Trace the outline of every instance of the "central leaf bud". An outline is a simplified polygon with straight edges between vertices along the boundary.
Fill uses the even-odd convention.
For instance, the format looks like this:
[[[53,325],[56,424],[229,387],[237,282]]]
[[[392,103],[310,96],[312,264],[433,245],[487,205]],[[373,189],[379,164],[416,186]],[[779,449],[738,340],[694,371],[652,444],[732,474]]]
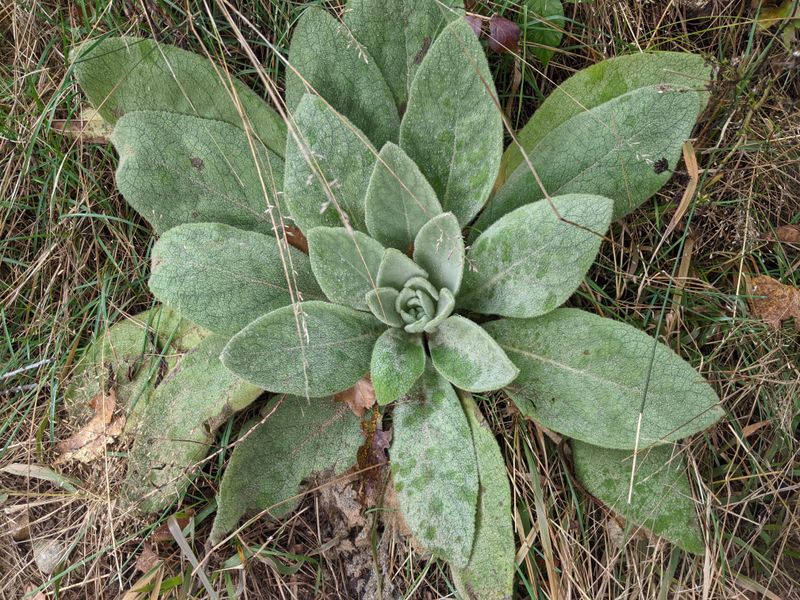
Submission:
[[[427,272],[404,254],[394,249],[389,249],[385,253],[379,269],[377,280],[378,287],[366,294],[366,301],[372,313],[380,320],[389,326],[401,328],[410,333],[432,332],[453,312],[455,305],[454,293],[449,288],[436,286],[431,282]]]
[[[399,293],[395,302],[395,309],[399,313],[404,324],[404,329],[410,333],[416,333],[424,331],[431,331],[452,313],[455,303],[451,301],[452,296],[446,288],[437,291],[427,278],[416,276],[409,279]]]

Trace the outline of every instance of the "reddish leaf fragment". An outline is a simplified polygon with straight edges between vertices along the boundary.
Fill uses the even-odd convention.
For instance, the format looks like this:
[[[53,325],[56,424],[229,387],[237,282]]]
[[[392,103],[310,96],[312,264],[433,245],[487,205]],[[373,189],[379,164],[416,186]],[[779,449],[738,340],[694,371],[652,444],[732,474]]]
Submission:
[[[149,540],[155,543],[164,542],[170,542],[175,540],[169,529],[168,523],[165,522],[152,532]],[[176,515],[176,520],[181,530],[185,528],[195,513],[191,508]]]
[[[371,382],[369,374],[356,383],[354,386],[335,395],[334,397],[336,401],[345,402],[356,416],[363,417],[365,411],[373,406],[376,401],[374,388]]]
[[[288,244],[306,254],[309,252],[308,243],[306,237],[300,229],[294,226],[286,224],[284,226],[284,230]]]
[[[775,329],[780,328],[781,322],[794,317],[795,329],[800,331],[800,289],[783,284],[768,276],[755,276],[748,281],[749,301],[752,314]]]
[[[491,50],[500,53],[517,53],[519,41],[521,33],[520,27],[512,21],[503,17],[497,15],[493,15],[490,20],[489,27],[489,46]]]
[[[465,19],[479,39],[482,37],[483,21],[479,16],[469,14],[465,14]]]

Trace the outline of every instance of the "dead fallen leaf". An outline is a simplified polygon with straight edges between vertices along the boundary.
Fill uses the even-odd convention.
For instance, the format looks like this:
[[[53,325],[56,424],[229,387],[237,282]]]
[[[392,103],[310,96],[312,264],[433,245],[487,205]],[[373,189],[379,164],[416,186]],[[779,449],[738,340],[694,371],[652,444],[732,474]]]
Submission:
[[[780,328],[781,322],[790,318],[794,318],[796,331],[800,331],[800,289],[782,283],[768,276],[759,275],[748,279],[748,291],[750,308],[753,315],[776,329]]]
[[[143,573],[147,573],[148,572],[161,562],[161,559],[155,550],[152,544],[145,542],[143,548],[136,561],[135,566],[137,570]]]
[[[303,253],[308,254],[309,250],[307,239],[300,229],[292,225],[284,224],[284,231],[288,244],[303,252]]]
[[[26,506],[20,507],[13,507],[5,509],[4,512],[8,520],[7,528],[10,532],[12,540],[18,542],[26,540],[30,538],[30,522],[29,513]]]
[[[779,241],[792,244],[800,244],[800,225],[793,225],[784,225],[777,228],[776,236]]]
[[[388,462],[387,451],[390,445],[392,437],[391,429],[387,431],[382,430],[382,419],[379,411],[374,408],[370,419],[362,419],[361,427],[365,440],[357,453],[357,463],[360,476],[364,484],[364,495],[363,500],[365,506],[372,506],[377,504],[377,493],[382,486],[384,468]]]
[[[345,402],[356,416],[362,417],[365,411],[373,406],[376,400],[374,388],[368,374],[354,385],[354,386],[335,395],[334,397],[336,401]]]
[[[110,142],[110,136],[113,130],[113,126],[107,122],[98,114],[96,110],[90,107],[83,107],[80,118],[67,119],[54,119],[52,123],[52,128],[66,136],[84,141],[88,143],[106,144]]]
[[[482,37],[483,20],[480,16],[470,14],[466,14],[465,19],[479,39]]]
[[[174,541],[174,537],[170,531],[168,523],[164,522],[151,535],[149,539],[153,542],[170,542]],[[185,528],[195,513],[193,509],[188,509],[176,515],[177,522],[181,530]]]
[[[37,587],[31,584],[30,584],[25,587],[25,594],[23,597],[27,600],[47,600],[47,597],[43,591],[36,592]]]
[[[90,406],[93,410],[94,414],[87,424],[73,435],[59,443],[56,448],[60,452],[60,456],[53,462],[57,465],[72,460],[88,463],[98,458],[104,453],[106,446],[122,433],[125,422],[125,416],[120,416],[114,419],[113,415],[116,404],[116,395],[113,387],[108,394],[98,393],[90,402]]]
[[[764,427],[769,425],[771,421],[763,420],[758,422],[748,425],[742,429],[742,434],[745,438],[749,437]]]
[[[518,47],[521,31],[519,26],[511,20],[496,15],[492,15],[489,24],[489,46],[491,50],[500,53],[518,53]]]
[[[35,563],[41,572],[48,575],[52,573],[66,557],[67,548],[64,543],[53,539],[38,539],[33,541],[32,547]]]

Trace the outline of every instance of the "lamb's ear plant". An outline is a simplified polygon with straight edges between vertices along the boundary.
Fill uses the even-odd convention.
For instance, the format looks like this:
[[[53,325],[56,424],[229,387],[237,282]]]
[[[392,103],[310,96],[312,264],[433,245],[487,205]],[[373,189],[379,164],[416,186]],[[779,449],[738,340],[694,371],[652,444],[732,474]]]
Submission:
[[[522,415],[572,440],[572,455],[581,485],[636,525],[646,528],[692,553],[704,550],[677,441],[711,426],[722,415],[714,389],[672,350],[634,327],[574,308],[561,308],[587,276],[611,223],[640,205],[665,183],[706,100],[709,70],[698,56],[661,52],[606,60],[569,78],[546,100],[503,155],[503,120],[485,56],[457,0],[350,0],[342,23],[318,6],[307,9],[296,24],[286,75],[288,136],[270,108],[209,63],[179,50],[127,38],[106,39],[79,52],[75,72],[91,100],[117,125],[112,139],[120,154],[118,182],[127,199],[162,235],[153,248],[150,287],[158,299],[224,343],[220,361],[232,374],[274,395],[262,419],[244,429],[222,480],[212,540],[218,543],[247,513],[266,510],[279,517],[293,508],[300,483],[318,473],[342,473],[355,464],[363,439],[359,420],[332,397],[370,375],[380,415],[392,426],[391,477],[401,514],[419,544],[450,563],[457,588],[467,598],[510,598],[515,554],[511,498],[501,450],[479,409],[485,398],[471,395],[503,389]],[[290,220],[308,237],[308,256],[288,245],[279,223]],[[181,402],[174,384],[159,402]]]

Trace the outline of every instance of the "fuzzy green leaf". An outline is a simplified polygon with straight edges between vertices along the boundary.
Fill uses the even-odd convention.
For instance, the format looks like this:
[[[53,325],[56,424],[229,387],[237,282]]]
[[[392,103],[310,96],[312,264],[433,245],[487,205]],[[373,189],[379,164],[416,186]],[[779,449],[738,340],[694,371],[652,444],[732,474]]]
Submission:
[[[421,170],[436,192],[444,211],[452,212],[462,226],[470,222],[484,204],[494,183],[502,152],[503,129],[501,115],[496,103],[496,94],[484,52],[472,29],[464,19],[457,19],[443,30],[424,59],[412,83],[408,108],[401,123],[400,145]]]
[[[401,512],[412,533],[419,543],[436,555],[459,567],[465,567],[472,551],[478,495],[478,473],[474,447],[467,419],[452,386],[428,365],[416,388],[395,407],[393,419],[394,435],[390,451],[392,472]]]
[[[710,69],[699,55],[689,53],[660,51],[649,53],[642,53],[608,59],[580,71],[565,81],[550,95],[516,136],[519,147],[515,142],[509,145],[503,156],[498,183],[504,182],[524,161],[520,145],[531,158],[535,158],[531,151],[550,133],[577,115],[591,111],[616,98],[645,87],[660,86],[664,89],[675,89],[696,97],[697,103],[697,115],[704,108],[709,96],[706,87],[709,83]],[[672,168],[678,157],[668,157]],[[645,121],[652,115],[641,115]]]
[[[345,23],[380,69],[393,94],[398,110],[402,113],[408,101],[408,89],[423,58],[442,29],[448,22],[463,16],[464,6],[462,0],[349,0],[344,18]]]
[[[372,315],[339,305],[316,301],[308,301],[275,310],[254,321],[231,339],[222,354],[222,361],[231,371],[268,391],[312,397],[321,397],[337,393],[352,386],[368,372],[373,345],[385,328]]]
[[[480,486],[477,515],[475,539],[468,565],[462,569],[451,567],[454,584],[464,600],[511,600],[515,567],[515,543],[512,525],[511,496],[505,462],[492,432],[471,396],[463,393],[461,400],[470,425],[477,461]]]
[[[210,537],[213,544],[218,542],[235,527],[246,513],[267,510],[272,517],[279,518],[293,510],[299,501],[297,497],[301,483],[316,474],[325,473],[335,478],[356,463],[357,450],[363,441],[359,420],[345,403],[336,402],[329,398],[310,400],[298,397],[289,396],[275,399],[263,410],[268,417],[264,423],[243,428],[242,440],[236,445],[223,477],[217,500],[218,509]]]
[[[378,404],[385,405],[396,400],[409,392],[424,370],[426,361],[421,336],[409,334],[399,329],[393,328],[386,330],[377,341],[373,349],[370,368],[371,379]]]
[[[122,496],[145,512],[162,511],[178,499],[189,484],[197,462],[204,458],[213,441],[216,430],[232,414],[247,406],[262,394],[262,390],[238,378],[221,364],[219,356],[227,340],[221,336],[209,336],[182,358],[165,376],[152,397],[147,403],[137,427],[126,432],[133,436],[134,442],[128,454],[128,468],[122,490]]]
[[[704,542],[697,522],[695,505],[687,476],[685,461],[676,447],[672,445],[653,447],[640,452],[637,458],[633,491],[629,505],[628,498],[633,459],[632,451],[605,449],[574,440],[572,444],[576,475],[588,491],[633,524],[640,526],[674,543],[689,553],[704,554]]]
[[[422,269],[413,261],[400,251],[393,248],[387,248],[384,252],[378,272],[378,285],[381,287],[391,287],[400,291],[407,281],[412,278],[417,277],[427,278],[427,273]]]
[[[300,17],[291,40],[286,78],[286,100],[290,111],[294,111],[298,106],[304,94],[310,91],[324,98],[335,111],[342,114],[367,135],[375,146],[380,147],[388,141],[397,141],[400,120],[392,94],[377,65],[344,25],[321,7],[312,6],[306,9]],[[328,150],[335,151],[335,146]]]
[[[89,99],[106,121],[112,124],[126,114],[138,111],[162,111],[222,121],[244,130],[246,121],[261,143],[279,157],[283,157],[286,139],[286,127],[282,118],[255,93],[237,80],[230,78],[226,70],[218,67],[202,56],[151,40],[132,37],[112,37],[101,40],[88,42],[73,52],[73,70],[77,80]]]
[[[254,140],[255,158],[244,132],[228,123],[173,113],[140,111],[128,114],[118,121],[111,138],[119,154],[119,161],[116,175],[118,187],[128,202],[160,233],[180,224],[194,222],[220,222],[240,228],[270,234],[273,226],[269,211],[276,206],[276,199],[282,186],[283,160]]]
[[[520,372],[496,342],[478,325],[463,317],[455,315],[448,318],[438,325],[437,329],[427,336],[432,363],[442,376],[457,387],[467,391],[480,392],[494,390],[510,384]]]
[[[444,213],[432,219],[421,228],[415,239],[413,256],[416,263],[428,272],[431,283],[438,289],[447,288],[455,295],[459,290],[461,283],[465,257],[465,249],[460,227],[458,221],[452,213]]]
[[[367,306],[374,316],[383,323],[392,327],[401,327],[405,324],[400,314],[396,308],[396,303],[399,293],[396,289],[387,287],[380,287],[367,293],[365,299]]]
[[[306,95],[299,104],[294,115],[301,144],[290,134],[287,144],[286,156],[285,185],[286,203],[298,227],[305,232],[317,226],[342,226],[345,217],[354,229],[365,231],[365,198],[377,151],[372,147],[361,132],[345,119],[332,111],[320,97]]]
[[[324,298],[312,274],[308,256],[290,246],[281,247],[273,237],[216,223],[194,223],[180,226],[167,231],[152,248],[152,269],[149,285],[154,295],[199,325],[219,334],[234,335],[261,315],[301,299],[311,300]],[[287,271],[292,279],[287,282]]]
[[[560,433],[601,447],[630,449],[635,448],[639,411],[647,385],[647,392],[638,447],[674,441],[703,430],[715,423],[723,414],[714,390],[692,367],[669,348],[634,327],[579,310],[561,308],[534,319],[504,319],[488,323],[484,326],[520,370],[520,375],[506,390],[523,414]]]
[[[371,235],[385,245],[405,252],[411,247],[418,232],[429,220],[442,212],[441,207],[435,193],[416,165],[398,145],[387,143],[382,149],[377,160],[370,180],[366,198],[366,225]]]
[[[459,305],[479,313],[518,317],[532,317],[547,313],[565,302],[578,287],[594,261],[610,222],[613,202],[607,198],[585,194],[572,194],[553,198],[552,203],[542,200],[519,208],[497,221],[473,243],[467,256],[469,267],[465,272],[463,290],[458,299]]]
[[[208,333],[180,316],[168,307],[159,306],[118,322],[109,328],[82,352],[65,393],[65,404],[70,417],[77,422],[86,422],[92,416],[91,399],[113,388],[118,406],[126,407],[126,429],[133,429],[157,386],[162,380],[166,371],[175,367],[183,355],[198,345]]]
[[[706,103],[708,71],[698,56],[657,52],[654,59],[651,55],[602,62],[573,76],[548,98],[519,135],[530,162],[522,161],[519,150],[509,150],[504,159],[504,170],[498,181],[505,181],[474,225],[477,232],[486,230],[494,221],[518,207],[545,197],[531,170],[532,166],[550,196],[574,193],[585,193],[605,196],[615,200],[614,219],[620,218],[642,204],[667,182],[680,157],[683,143],[690,136],[698,115]],[[666,159],[668,170],[655,169],[655,162]]]
[[[333,302],[361,310],[369,310],[365,297],[368,292],[375,290],[378,271],[384,249],[382,245],[365,234],[357,231],[349,232],[343,228],[318,227],[308,231],[309,255],[312,268],[317,281],[328,298]]]

